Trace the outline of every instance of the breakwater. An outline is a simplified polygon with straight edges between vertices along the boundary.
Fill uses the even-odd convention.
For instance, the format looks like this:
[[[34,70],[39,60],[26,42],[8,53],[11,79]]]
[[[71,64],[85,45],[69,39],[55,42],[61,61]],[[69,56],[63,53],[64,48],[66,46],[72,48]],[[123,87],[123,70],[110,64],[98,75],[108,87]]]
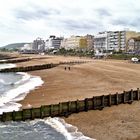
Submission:
[[[51,64],[53,63],[49,64],[37,65],[32,66],[20,67],[9,68],[3,69],[0,70],[0,72],[6,73],[4,72],[25,72],[39,70],[47,69],[52,68],[57,66],[59,64]]]
[[[25,72],[38,70],[49,69],[55,67],[59,65],[68,65],[81,64],[90,62],[92,61],[71,61],[69,62],[65,62],[53,63],[47,64],[37,65],[29,66],[19,67],[9,68],[1,69],[0,72],[4,73],[7,72]]]
[[[98,96],[97,96],[90,98],[85,98],[84,100],[80,100],[64,102],[57,104],[46,105],[36,108],[22,109],[24,110],[10,112],[4,113],[1,115],[0,116],[0,121],[4,121],[2,122],[9,121],[20,121],[31,120],[36,118],[53,117],[63,116],[68,117],[70,114],[77,113],[84,111],[95,110],[101,110],[106,107],[110,107],[114,105],[124,104],[127,103],[131,104],[133,101],[137,101],[140,100],[140,92],[139,87],[137,90],[123,91],[125,92],[118,94],[120,93]]]
[[[31,58],[26,58],[22,59],[11,59],[3,61],[0,61],[0,64],[11,63],[17,63],[24,62],[32,60]]]
[[[94,61],[62,61],[64,62],[59,62],[60,65],[68,65],[81,64],[92,62]]]

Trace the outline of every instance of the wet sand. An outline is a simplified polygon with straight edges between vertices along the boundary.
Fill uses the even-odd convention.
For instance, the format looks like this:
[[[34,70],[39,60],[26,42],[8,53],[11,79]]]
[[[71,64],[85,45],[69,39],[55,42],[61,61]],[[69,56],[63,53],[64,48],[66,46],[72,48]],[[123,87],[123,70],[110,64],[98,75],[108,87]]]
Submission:
[[[63,68],[68,65],[63,65],[50,69],[30,72],[30,74],[40,76],[44,82],[42,86],[32,91],[26,96],[24,100],[20,102],[23,106],[23,108],[28,108],[29,105],[35,107],[48,104],[53,104],[65,101],[73,100],[82,99],[89,97],[89,98],[94,96],[106,94],[112,94],[116,92],[121,92],[124,90],[137,89],[135,88],[140,87],[140,64],[132,64],[127,61],[111,60],[93,60],[93,62],[77,65],[72,65],[70,71]],[[128,104],[116,106],[110,108],[106,108],[102,111],[92,111],[80,113],[71,115],[69,118],[65,118],[66,122],[67,122],[76,126],[87,136],[94,138],[98,140],[117,140],[134,139],[140,136],[140,102],[135,102],[131,105],[126,105]],[[31,61],[18,64],[19,66],[26,65],[31,65],[40,63],[53,62],[51,63],[62,61],[71,60],[75,60],[78,58],[70,57],[56,57],[54,58],[49,58]]]

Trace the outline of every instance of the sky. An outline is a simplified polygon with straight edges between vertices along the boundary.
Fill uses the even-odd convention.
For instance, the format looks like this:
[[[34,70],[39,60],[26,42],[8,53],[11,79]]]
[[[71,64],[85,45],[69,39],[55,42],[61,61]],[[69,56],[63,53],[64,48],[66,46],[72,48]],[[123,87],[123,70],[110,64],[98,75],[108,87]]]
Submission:
[[[94,35],[99,32],[113,30],[127,30],[127,29],[136,31],[140,31],[140,0],[0,0],[0,46],[6,45],[10,43],[25,42],[31,42],[38,37],[46,39],[51,35],[61,36],[68,37],[72,35],[83,35],[90,34]]]

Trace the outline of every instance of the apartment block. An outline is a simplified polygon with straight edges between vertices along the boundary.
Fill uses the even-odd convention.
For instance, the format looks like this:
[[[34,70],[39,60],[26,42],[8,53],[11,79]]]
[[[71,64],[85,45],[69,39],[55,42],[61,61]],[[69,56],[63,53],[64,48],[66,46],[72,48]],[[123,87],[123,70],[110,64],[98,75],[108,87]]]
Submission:
[[[122,51],[126,52],[128,47],[128,41],[130,38],[140,36],[140,33],[133,31],[107,31],[109,32],[104,32],[97,34],[94,38],[94,46],[95,50],[102,51],[100,52],[106,51],[110,52],[115,51],[117,52]]]
[[[94,50],[97,51],[102,52],[108,50],[108,32],[102,32],[98,33],[98,34],[94,36]]]
[[[57,37],[53,35],[49,37],[50,38],[46,40],[46,46],[45,44],[46,48],[47,49],[59,49],[61,44],[61,41],[64,39],[61,37]]]
[[[33,44],[32,49],[38,51],[44,51],[45,49],[45,41],[38,37],[37,39],[33,41]]]
[[[63,40],[61,43],[61,48],[70,49],[86,49],[94,47],[93,46],[93,36],[89,35],[85,35],[87,36],[72,36],[68,38]]]
[[[94,49],[94,36],[92,35],[86,34],[88,35],[84,36],[86,38],[87,42],[87,49],[92,50],[90,49]]]
[[[129,39],[128,42],[128,46],[127,51],[129,52],[140,53],[140,36],[138,37],[134,37]]]

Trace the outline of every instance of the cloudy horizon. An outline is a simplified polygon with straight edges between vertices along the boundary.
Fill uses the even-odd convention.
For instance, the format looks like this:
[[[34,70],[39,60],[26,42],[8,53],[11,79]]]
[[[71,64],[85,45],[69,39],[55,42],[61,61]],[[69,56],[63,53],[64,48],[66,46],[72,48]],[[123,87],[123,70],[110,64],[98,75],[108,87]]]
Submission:
[[[99,1],[91,0],[42,0],[38,1],[32,0],[5,0],[2,2],[1,0],[0,11],[0,41],[0,46],[2,46],[10,43],[21,42],[31,42],[38,37],[41,37],[46,40],[49,35],[63,36],[67,37],[71,35],[78,35],[95,34],[98,32],[112,30],[123,30],[127,29],[137,31],[139,31],[140,29],[139,21],[140,17],[139,13],[140,9],[140,2],[137,0],[107,0],[97,0]]]

